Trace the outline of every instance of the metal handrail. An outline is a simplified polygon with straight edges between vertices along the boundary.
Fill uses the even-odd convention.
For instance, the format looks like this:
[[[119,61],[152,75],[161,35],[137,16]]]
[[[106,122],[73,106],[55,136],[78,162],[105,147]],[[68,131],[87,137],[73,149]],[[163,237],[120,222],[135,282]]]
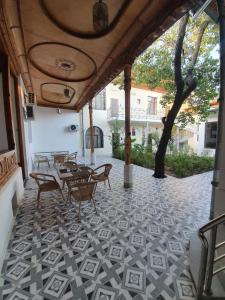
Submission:
[[[225,222],[225,213],[216,218],[212,220],[203,226],[199,229],[199,232],[204,233],[209,230],[213,228],[215,226]]]
[[[225,266],[218,269],[214,271],[214,264],[224,258],[225,258],[225,254],[220,255],[219,257],[215,258],[215,251],[219,248],[225,245],[225,241],[220,243],[216,245],[217,229],[219,225],[225,222],[225,214],[222,215],[214,219],[203,226],[199,230],[199,237],[201,240],[203,246],[203,250],[201,260],[201,264],[200,268],[201,268],[199,275],[199,279],[197,293],[198,297],[200,298],[204,292],[209,295],[211,294],[211,290],[212,280],[213,276],[225,270]],[[210,243],[204,233],[210,231]]]

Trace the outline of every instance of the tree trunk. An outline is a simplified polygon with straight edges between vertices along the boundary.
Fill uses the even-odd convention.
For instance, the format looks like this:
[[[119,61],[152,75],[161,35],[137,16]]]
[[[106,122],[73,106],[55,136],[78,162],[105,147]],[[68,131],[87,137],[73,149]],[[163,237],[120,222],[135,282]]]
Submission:
[[[193,69],[196,63],[200,48],[202,38],[207,27],[209,23],[207,22],[203,23],[200,28],[196,44],[193,53],[192,62],[191,66],[188,71],[185,80],[182,76],[181,63],[182,52],[183,46],[183,42],[189,17],[189,14],[187,14],[181,19],[176,46],[174,64],[175,77],[176,91],[175,99],[171,109],[164,123],[164,127],[157,152],[155,158],[155,171],[153,176],[157,178],[165,178],[165,159],[166,151],[171,135],[174,122],[179,112],[181,107],[184,102],[190,95],[195,89],[197,85],[195,80],[193,77]]]

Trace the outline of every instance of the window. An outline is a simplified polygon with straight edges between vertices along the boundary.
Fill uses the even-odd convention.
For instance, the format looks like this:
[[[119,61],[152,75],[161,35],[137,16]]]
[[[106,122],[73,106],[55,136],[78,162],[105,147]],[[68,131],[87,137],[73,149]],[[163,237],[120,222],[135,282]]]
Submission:
[[[104,147],[103,132],[99,127],[95,126],[93,126],[94,132],[94,148],[102,148]],[[87,149],[90,149],[90,128],[88,128],[86,132],[85,138],[86,146]]]
[[[93,109],[100,110],[106,110],[106,91],[105,89],[103,90],[97,95],[96,96],[93,100]]]
[[[132,136],[135,136],[136,134],[135,128],[133,126],[132,131]]]
[[[205,125],[205,146],[206,148],[210,148],[215,149],[216,147],[217,131],[217,122],[207,122]]]
[[[111,117],[118,117],[119,111],[119,99],[113,98],[112,98],[110,100],[110,105]]]
[[[157,113],[157,98],[155,97],[149,96],[147,97],[148,103],[147,110],[147,114],[152,115],[156,115]]]

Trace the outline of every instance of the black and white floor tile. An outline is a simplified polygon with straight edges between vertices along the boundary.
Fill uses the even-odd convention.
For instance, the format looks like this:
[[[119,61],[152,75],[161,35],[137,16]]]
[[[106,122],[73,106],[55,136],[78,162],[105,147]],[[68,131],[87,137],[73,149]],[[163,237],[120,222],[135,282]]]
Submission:
[[[72,300],[128,300],[132,299],[139,300],[144,299],[153,300],[193,300],[195,296],[194,286],[189,272],[188,251],[188,241],[193,232],[208,220],[211,188],[210,181],[213,174],[207,173],[183,179],[168,177],[163,180],[152,178],[152,171],[134,165],[134,187],[130,189],[123,189],[123,162],[109,158],[105,161],[112,161],[113,167],[110,176],[112,191],[102,184],[98,185],[95,197],[98,214],[96,214],[91,203],[82,204],[81,213],[81,223],[78,222],[76,204],[65,206],[61,197],[57,192],[42,194],[41,199],[41,210],[36,209],[37,185],[30,179],[27,184],[24,202],[17,215],[9,244],[0,279],[0,300],[53,300],[57,299]],[[52,168],[47,171],[55,173]],[[99,165],[104,162],[99,160]]]

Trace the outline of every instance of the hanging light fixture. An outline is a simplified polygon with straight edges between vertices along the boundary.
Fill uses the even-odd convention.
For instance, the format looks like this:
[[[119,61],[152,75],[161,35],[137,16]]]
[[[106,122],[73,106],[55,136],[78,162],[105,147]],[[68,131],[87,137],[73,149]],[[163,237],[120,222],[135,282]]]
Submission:
[[[100,32],[107,28],[108,26],[108,8],[106,4],[101,0],[100,0],[96,2],[93,7],[93,27],[95,31],[96,32]]]
[[[64,95],[67,99],[68,98],[70,97],[70,91],[68,87],[67,86],[64,90]]]

